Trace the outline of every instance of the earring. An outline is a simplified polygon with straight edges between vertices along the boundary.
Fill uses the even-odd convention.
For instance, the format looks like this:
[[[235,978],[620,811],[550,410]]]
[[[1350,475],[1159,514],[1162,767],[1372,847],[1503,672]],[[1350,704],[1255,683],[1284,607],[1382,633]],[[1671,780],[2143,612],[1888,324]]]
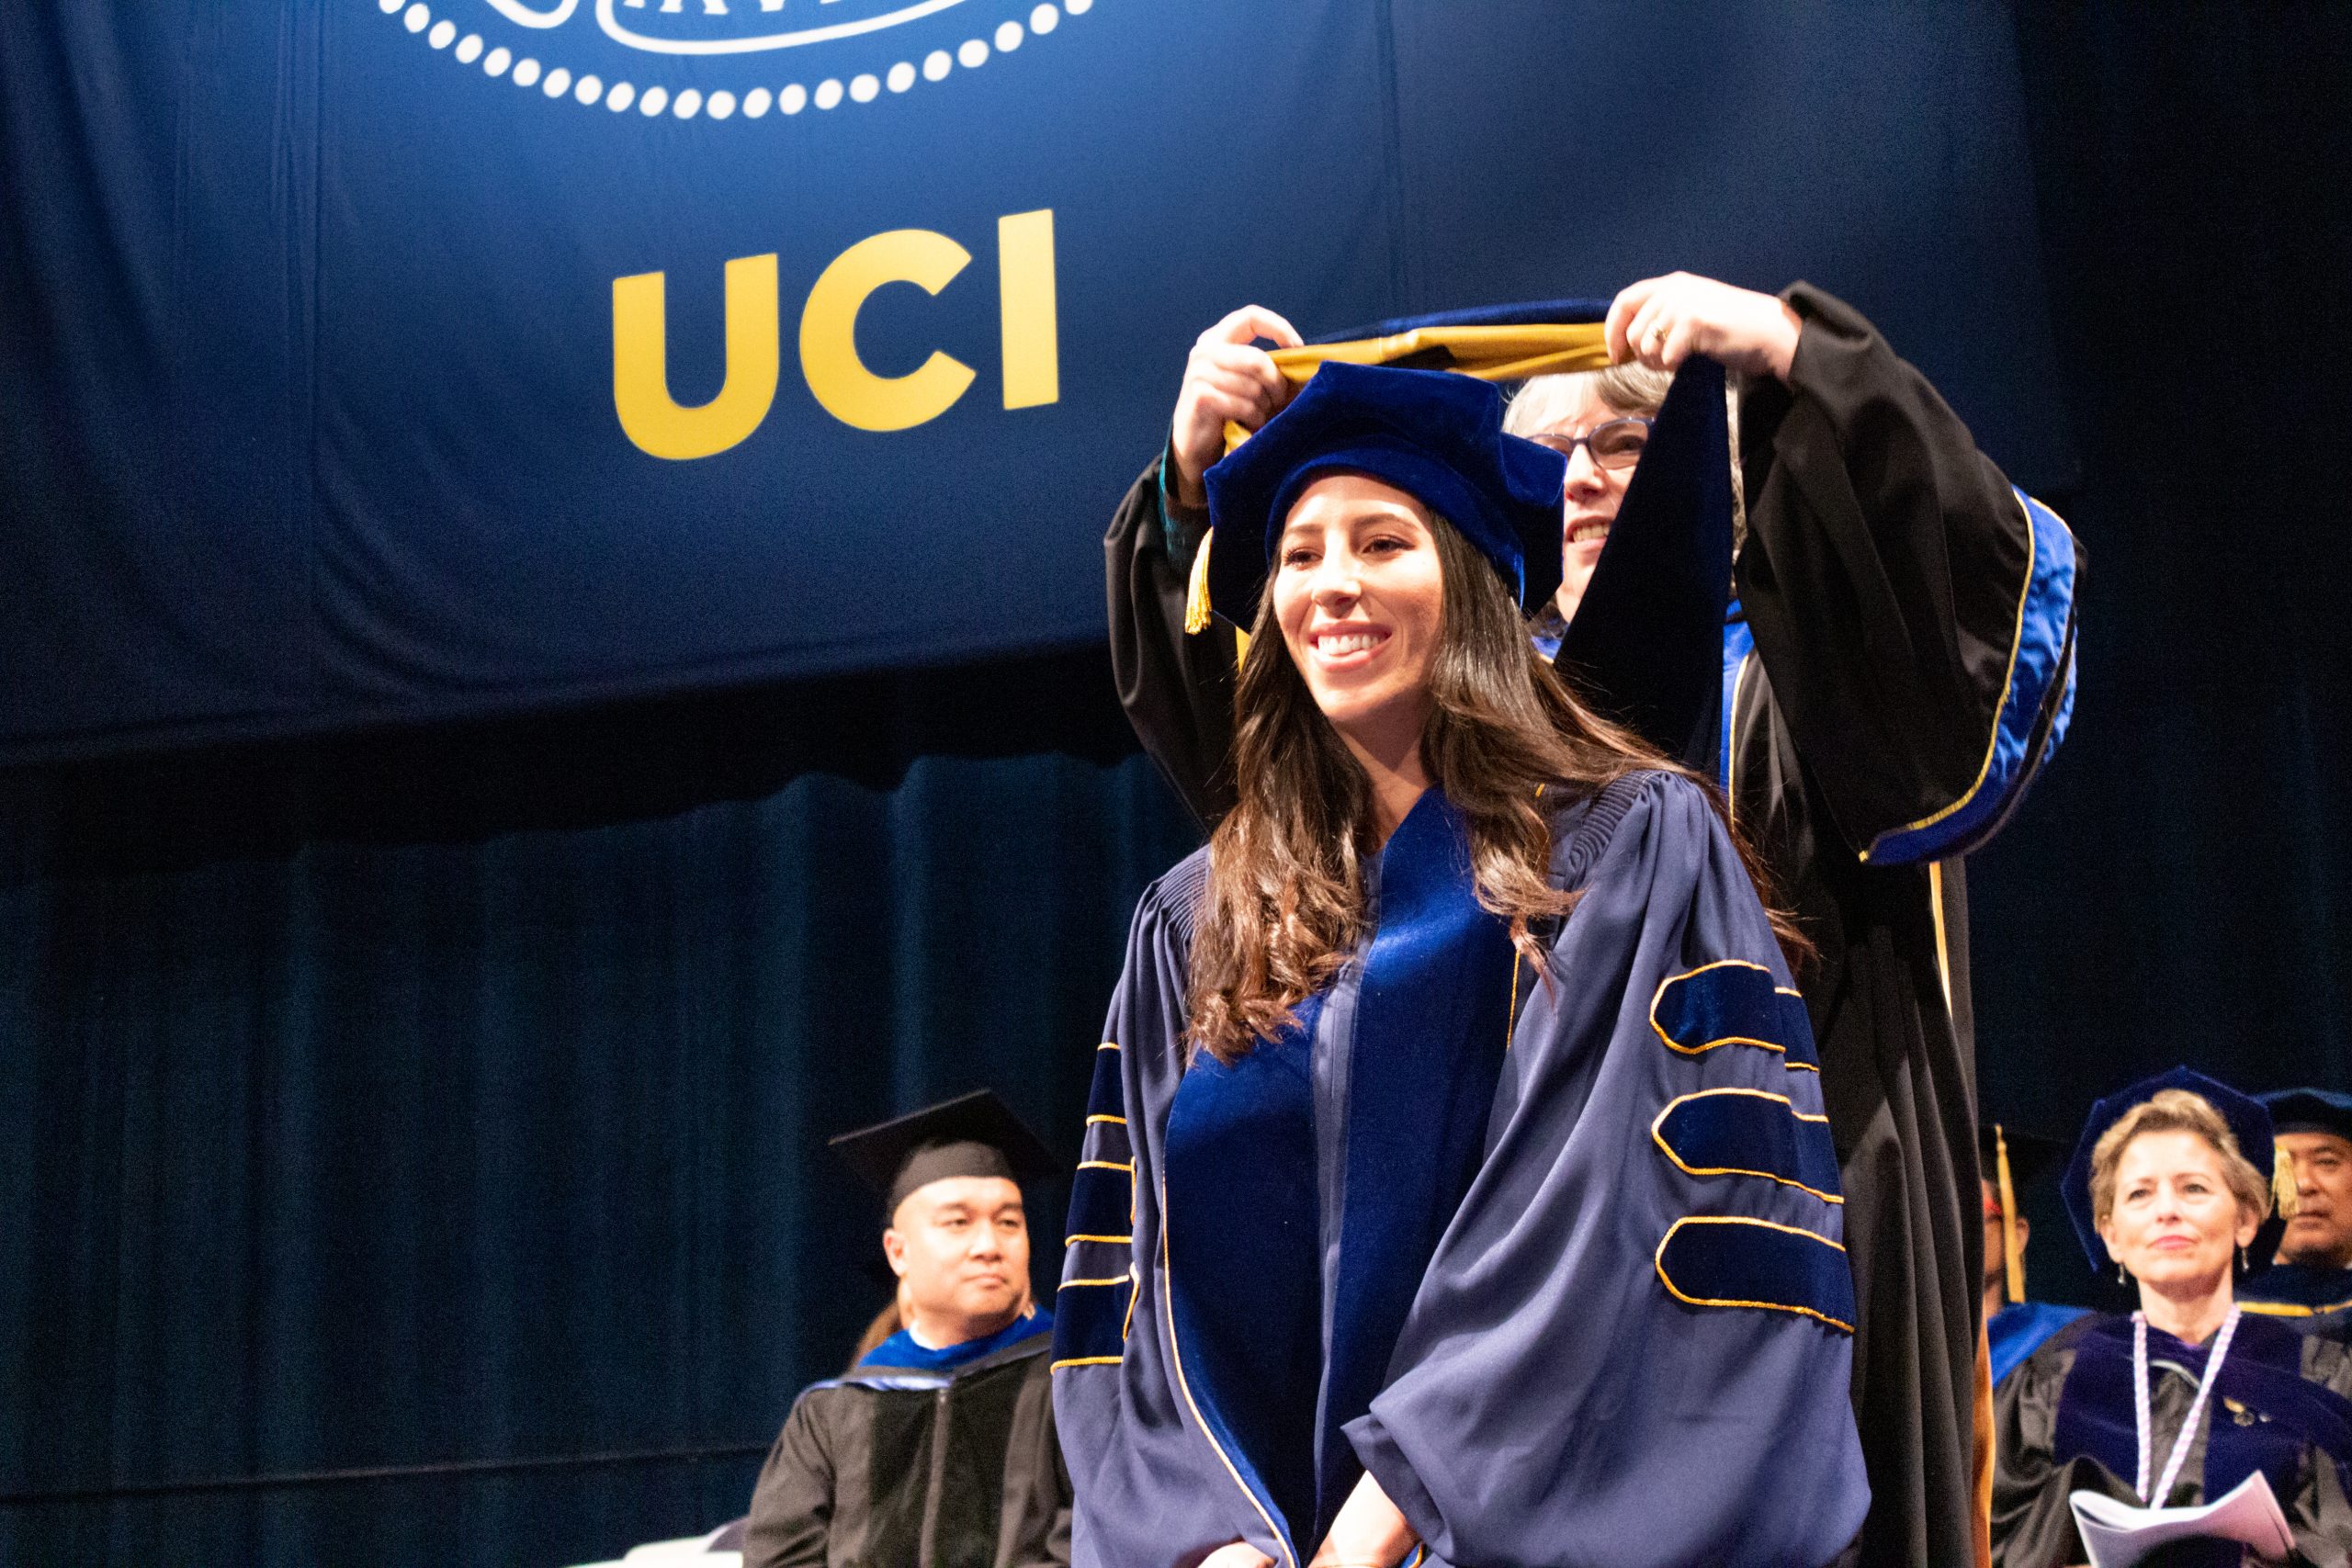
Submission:
[[[2129,1283],[2128,1272],[2122,1263],[2119,1259],[2118,1266],[2118,1276],[2119,1283]]]
[[[2246,1272],[2250,1266],[2248,1262],[2246,1247],[2241,1244],[2238,1249],[2238,1267],[2241,1273]]]

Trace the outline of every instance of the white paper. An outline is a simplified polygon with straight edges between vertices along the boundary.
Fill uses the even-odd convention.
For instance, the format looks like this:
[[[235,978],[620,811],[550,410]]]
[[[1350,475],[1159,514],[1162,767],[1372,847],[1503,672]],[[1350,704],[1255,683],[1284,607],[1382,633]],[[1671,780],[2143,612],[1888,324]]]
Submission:
[[[623,1558],[581,1565],[577,1568],[644,1568],[648,1565],[671,1564],[693,1564],[699,1568],[741,1568],[741,1553],[738,1551],[716,1551],[712,1544],[729,1526],[706,1534],[643,1544],[628,1551]]]
[[[2239,1541],[2265,1558],[2283,1558],[2292,1550],[2293,1541],[2281,1511],[2265,1475],[2257,1471],[2219,1500],[2195,1507],[2137,1507],[2089,1490],[2075,1491],[2069,1500],[2092,1568],[2128,1568],[2165,1543],[2198,1536]]]

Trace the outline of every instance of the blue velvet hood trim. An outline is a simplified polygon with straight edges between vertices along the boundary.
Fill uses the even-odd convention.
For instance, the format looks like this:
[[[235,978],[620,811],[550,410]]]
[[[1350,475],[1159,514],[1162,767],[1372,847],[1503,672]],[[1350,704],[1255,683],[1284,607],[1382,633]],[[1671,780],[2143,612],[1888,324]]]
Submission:
[[[1028,1313],[995,1334],[937,1349],[922,1347],[905,1328],[891,1336],[858,1361],[858,1374],[874,1368],[939,1372],[954,1371],[1030,1339],[1042,1337],[1050,1341],[1054,1321],[1048,1309],[1033,1306]]]

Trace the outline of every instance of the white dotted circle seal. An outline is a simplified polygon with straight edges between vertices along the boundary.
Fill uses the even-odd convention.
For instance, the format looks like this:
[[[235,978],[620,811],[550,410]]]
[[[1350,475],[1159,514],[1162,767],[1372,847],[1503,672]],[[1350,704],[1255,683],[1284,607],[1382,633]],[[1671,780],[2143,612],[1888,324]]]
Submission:
[[[1095,0],[1065,0],[1040,4],[953,48],[940,47],[848,79],[826,75],[810,82],[780,79],[707,89],[635,84],[621,78],[607,85],[601,77],[517,54],[503,43],[487,48],[481,33],[461,32],[461,23],[437,15],[475,0],[371,0],[377,10],[438,52],[494,79],[506,75],[518,87],[539,85],[546,99],[621,113],[635,106],[649,120],[668,114],[677,119],[741,120],[748,124],[764,119],[772,107],[788,118],[810,107],[830,111],[843,105],[885,103],[923,83],[944,84],[960,69],[967,72],[1056,31],[1065,20],[1091,13]],[[558,7],[557,21],[537,20],[532,26],[548,28],[569,17],[580,0]],[[492,0],[501,12],[514,12]]]

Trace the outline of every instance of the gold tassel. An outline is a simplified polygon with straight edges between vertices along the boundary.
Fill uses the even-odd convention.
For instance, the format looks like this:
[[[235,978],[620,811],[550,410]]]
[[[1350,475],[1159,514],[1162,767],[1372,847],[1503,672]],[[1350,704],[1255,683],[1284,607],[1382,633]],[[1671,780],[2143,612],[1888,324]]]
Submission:
[[[2001,1208],[2007,1289],[2011,1303],[2023,1303],[2027,1300],[2024,1257],[2017,1223],[2017,1211],[2009,1158],[2003,1129],[1996,1122],[1996,1190]]]
[[[1208,627],[1212,616],[1207,577],[1209,557],[1214,527],[1204,533],[1189,578],[1183,629],[1186,635],[1198,635]],[[1224,450],[1228,456],[1248,439],[1250,432],[1228,420],[1224,426]],[[1247,647],[1247,636],[1237,628],[1237,670]]]
[[[2292,1219],[2299,1212],[2300,1202],[2291,1156],[2288,1150],[2274,1145],[2274,1157],[2271,1182],[2277,1213],[2281,1219]]]
[[[1208,584],[1208,564],[1214,532],[1213,528],[1204,533],[1197,548],[1189,578],[1182,630],[1188,635],[1197,635],[1208,626],[1211,617]]]

